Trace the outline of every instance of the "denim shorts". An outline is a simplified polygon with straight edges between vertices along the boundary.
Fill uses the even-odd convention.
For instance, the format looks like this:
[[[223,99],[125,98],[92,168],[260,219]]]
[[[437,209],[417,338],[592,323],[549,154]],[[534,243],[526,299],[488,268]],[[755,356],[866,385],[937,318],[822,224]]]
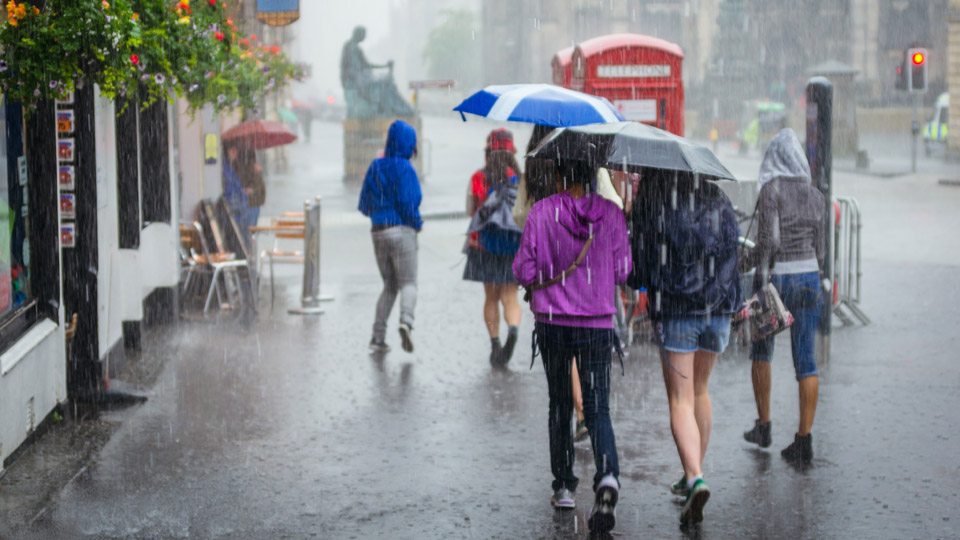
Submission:
[[[654,339],[655,343],[668,351],[682,353],[688,353],[700,350],[720,354],[724,351],[729,341],[730,333],[730,315],[699,315],[697,316],[664,316],[662,320],[656,323]]]
[[[818,375],[815,359],[815,350],[816,336],[823,302],[819,275],[816,271],[811,273],[772,275],[771,281],[778,291],[786,307],[794,317],[794,324],[790,327],[791,349],[797,380]],[[753,343],[751,350],[751,359],[755,361],[772,361],[775,341],[775,335]]]

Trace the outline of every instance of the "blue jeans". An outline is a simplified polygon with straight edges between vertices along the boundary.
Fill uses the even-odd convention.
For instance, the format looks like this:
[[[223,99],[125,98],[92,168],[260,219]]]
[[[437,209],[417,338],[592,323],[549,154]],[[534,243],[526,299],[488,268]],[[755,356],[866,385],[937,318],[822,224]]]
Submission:
[[[818,375],[815,359],[815,342],[822,305],[821,285],[818,271],[809,273],[772,275],[771,279],[786,307],[794,317],[794,322],[790,328],[792,354],[797,381],[806,377]],[[771,361],[774,353],[774,335],[751,345],[751,358],[755,361]]]
[[[616,336],[612,329],[568,327],[537,322],[535,329],[535,346],[539,346],[548,383],[549,405],[548,427],[549,431],[551,468],[554,477],[553,489],[565,488],[574,491],[580,481],[574,473],[574,451],[571,418],[574,404],[571,371],[572,360],[576,357],[581,385],[585,420],[590,435],[596,468],[594,488],[605,475],[613,474],[615,478],[619,476],[618,456],[609,410],[612,350]]]

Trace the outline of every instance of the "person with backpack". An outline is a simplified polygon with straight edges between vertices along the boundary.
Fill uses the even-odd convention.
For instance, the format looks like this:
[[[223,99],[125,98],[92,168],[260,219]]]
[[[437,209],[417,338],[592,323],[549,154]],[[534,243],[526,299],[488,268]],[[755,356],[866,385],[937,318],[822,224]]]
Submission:
[[[490,364],[500,368],[509,362],[517,341],[522,312],[518,299],[518,286],[511,267],[520,241],[521,231],[514,221],[512,211],[517,199],[518,171],[512,132],[502,128],[492,131],[488,136],[485,150],[486,162],[484,168],[475,172],[471,178],[467,200],[467,212],[472,216],[465,251],[468,258],[462,279],[483,283],[485,296],[483,315],[491,342]],[[503,305],[503,316],[508,326],[507,340],[501,345],[500,336],[500,305]]]
[[[395,120],[389,128],[383,157],[375,159],[367,170],[359,198],[358,209],[371,219],[373,244],[378,266],[383,282],[383,289],[377,303],[372,337],[369,347],[372,352],[388,352],[390,347],[385,343],[387,322],[398,292],[401,298],[399,331],[403,350],[413,352],[412,334],[417,293],[418,234],[422,229],[423,223],[419,211],[422,195],[419,179],[410,159],[415,155],[417,142],[415,128],[400,120]]]
[[[811,185],[811,173],[803,147],[792,129],[786,128],[773,137],[766,149],[759,176],[760,191],[757,206],[758,229],[756,247],[745,255],[741,263],[742,272],[756,267],[756,287],[772,282],[795,321],[790,327],[792,356],[799,388],[799,425],[793,442],[780,453],[787,461],[809,463],[813,456],[811,430],[818,400],[818,374],[815,358],[815,342],[823,300],[821,294],[821,276],[825,255],[824,215],[825,199],[822,193]],[[745,440],[765,448],[772,444],[770,412],[771,363],[775,339],[771,336],[753,343],[751,350],[753,390],[759,417],[752,429],[744,433]]]
[[[684,473],[682,478],[670,487],[673,494],[686,497],[680,516],[681,523],[702,522],[704,506],[711,494],[703,476],[702,466],[710,436],[712,416],[708,387],[709,376],[717,356],[723,352],[729,341],[731,316],[740,306],[742,293],[737,265],[738,223],[730,200],[716,184],[691,174],[656,169],[644,171],[633,209],[633,256],[635,264],[629,283],[632,288],[646,287],[650,300],[649,314],[654,327],[654,341],[659,347],[670,412],[670,425]]]
[[[578,364],[586,425],[590,436],[596,469],[593,481],[594,503],[588,518],[588,526],[592,531],[606,532],[615,526],[615,509],[619,496],[619,470],[617,449],[609,409],[612,350],[622,354],[613,326],[614,304],[613,289],[627,279],[632,267],[632,262],[624,215],[615,204],[590,191],[596,173],[592,165],[579,161],[561,161],[557,166],[557,193],[534,204],[527,218],[520,245],[513,264],[514,275],[530,294],[531,308],[535,315],[534,350],[540,350],[548,385],[550,458],[553,477],[551,504],[557,509],[575,508],[574,494],[579,481],[574,472],[573,438],[569,424],[573,407],[571,361]]]

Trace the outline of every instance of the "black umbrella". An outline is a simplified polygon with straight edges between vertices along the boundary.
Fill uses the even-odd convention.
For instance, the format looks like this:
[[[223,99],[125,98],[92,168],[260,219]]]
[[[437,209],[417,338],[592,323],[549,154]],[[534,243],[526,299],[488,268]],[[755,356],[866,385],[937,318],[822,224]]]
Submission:
[[[666,131],[639,122],[619,122],[615,123],[594,124],[556,129],[528,155],[557,161],[570,160],[587,161],[595,165],[613,169],[630,170],[649,168],[693,173],[717,179],[737,180],[709,149]]]

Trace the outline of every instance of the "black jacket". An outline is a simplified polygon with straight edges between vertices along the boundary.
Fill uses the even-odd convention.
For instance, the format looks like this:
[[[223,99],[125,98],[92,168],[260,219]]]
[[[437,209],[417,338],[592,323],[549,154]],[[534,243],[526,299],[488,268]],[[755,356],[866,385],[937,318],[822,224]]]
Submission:
[[[633,232],[631,240],[634,268],[628,282],[634,288],[646,287],[650,301],[649,312],[654,320],[664,316],[726,315],[736,312],[742,301],[741,280],[737,269],[738,225],[730,200],[716,184],[701,180],[695,189],[692,177],[681,175],[675,180],[672,173],[662,173],[643,178],[633,209]]]

